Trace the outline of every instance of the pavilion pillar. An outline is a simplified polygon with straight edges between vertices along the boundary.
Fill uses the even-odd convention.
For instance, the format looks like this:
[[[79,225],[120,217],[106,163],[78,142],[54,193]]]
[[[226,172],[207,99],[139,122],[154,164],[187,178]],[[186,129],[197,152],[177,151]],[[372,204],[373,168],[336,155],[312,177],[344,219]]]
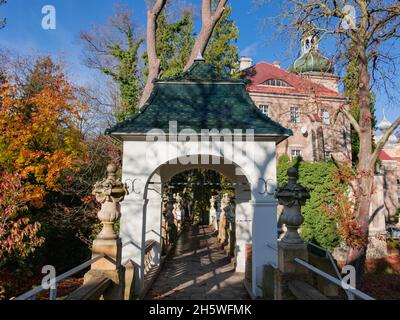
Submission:
[[[148,202],[146,191],[147,191],[146,183],[147,183],[149,175],[143,170],[139,175],[128,171],[128,166],[123,166],[123,181],[130,181],[132,192],[124,201],[121,205],[121,210],[122,212],[120,224],[120,236],[123,244],[122,251],[122,265],[129,264],[134,268],[134,290],[135,294],[139,294],[141,292],[144,285],[144,263],[146,232],[146,213]]]
[[[159,265],[161,260],[162,242],[162,190],[161,181],[160,177],[157,175],[152,178],[151,183],[148,187],[145,194],[145,202],[146,204],[144,209],[145,219],[145,243],[152,240],[157,243],[153,248],[152,256],[153,256],[152,261],[153,265]]]

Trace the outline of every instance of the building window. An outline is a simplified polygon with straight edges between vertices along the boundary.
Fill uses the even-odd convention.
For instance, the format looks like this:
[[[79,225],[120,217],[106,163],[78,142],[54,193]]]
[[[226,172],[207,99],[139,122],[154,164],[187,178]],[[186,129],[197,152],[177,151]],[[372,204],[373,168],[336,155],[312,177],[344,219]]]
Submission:
[[[291,85],[284,81],[279,79],[272,79],[268,80],[261,84],[268,86],[279,87],[285,87],[289,88],[292,87]]]
[[[301,150],[299,149],[292,149],[291,152],[291,157],[292,159],[297,157],[301,157]]]
[[[300,123],[300,111],[299,107],[291,107],[290,110],[290,114],[291,122],[294,123]]]
[[[259,107],[260,111],[266,115],[267,116],[269,116],[269,106],[267,105],[259,105]]]
[[[330,116],[328,111],[326,110],[322,110],[322,118],[323,124],[328,125],[330,125]]]
[[[331,152],[329,151],[324,151],[324,157],[325,161],[329,161],[331,158]]]

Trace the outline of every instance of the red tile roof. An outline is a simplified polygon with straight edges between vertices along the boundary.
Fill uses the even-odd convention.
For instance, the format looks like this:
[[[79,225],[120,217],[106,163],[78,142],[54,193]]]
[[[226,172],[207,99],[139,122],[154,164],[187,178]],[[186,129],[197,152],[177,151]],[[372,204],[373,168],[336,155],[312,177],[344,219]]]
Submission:
[[[311,81],[266,62],[261,62],[243,71],[250,82],[247,89],[251,92],[280,93],[289,94],[313,94],[319,97],[333,97],[342,98],[341,94]],[[261,84],[270,79],[279,79],[284,81],[293,87],[281,87],[263,86]]]
[[[381,151],[379,156],[380,160],[396,160],[390,156],[384,151],[383,150]]]

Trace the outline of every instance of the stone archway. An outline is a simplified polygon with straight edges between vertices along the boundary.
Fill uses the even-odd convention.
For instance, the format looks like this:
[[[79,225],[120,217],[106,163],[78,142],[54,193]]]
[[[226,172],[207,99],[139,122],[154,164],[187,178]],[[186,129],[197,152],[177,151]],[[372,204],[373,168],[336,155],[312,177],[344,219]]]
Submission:
[[[259,287],[262,282],[262,267],[267,264],[276,264],[276,253],[268,247],[267,243],[275,243],[277,234],[276,223],[276,201],[273,197],[272,192],[264,192],[265,186],[260,180],[273,182],[273,188],[275,183],[275,168],[274,157],[266,158],[268,162],[261,177],[258,170],[252,170],[253,166],[243,161],[242,166],[216,154],[209,154],[195,155],[200,159],[208,159],[205,164],[182,164],[179,160],[187,158],[186,154],[174,159],[163,161],[162,154],[152,158],[154,162],[151,166],[151,161],[147,161],[140,171],[141,175],[133,174],[129,170],[134,167],[125,164],[128,159],[127,151],[124,155],[123,181],[131,181],[132,191],[122,204],[122,214],[120,228],[120,236],[124,245],[122,254],[124,263],[131,260],[139,267],[136,284],[136,292],[140,291],[143,286],[144,248],[146,241],[153,240],[161,244],[161,235],[162,195],[161,186],[178,173],[192,169],[202,168],[216,171],[221,173],[237,184],[235,189],[236,205],[236,264],[238,272],[245,272],[245,244],[253,244],[253,251],[252,272],[253,276],[252,291],[255,296],[261,296]],[[215,159],[220,160],[219,164],[215,164]],[[138,147],[130,149],[138,151]]]
[[[237,178],[246,179],[248,183],[247,197],[241,203],[236,219],[237,228],[243,230],[242,234],[248,233],[246,239],[240,239],[237,269],[244,272],[244,243],[252,243],[252,291],[255,296],[260,296],[263,279],[263,266],[269,264],[277,264],[277,253],[268,244],[275,244],[277,239],[277,202],[274,196],[276,185],[276,146],[294,133],[290,129],[285,128],[262,113],[253,102],[246,90],[246,81],[226,78],[218,74],[212,66],[206,64],[204,58],[198,58],[188,70],[172,78],[155,81],[151,96],[144,106],[131,118],[117,124],[105,132],[123,143],[123,157],[122,180],[131,184],[132,190],[121,206],[120,236],[123,242],[123,263],[131,260],[139,267],[137,291],[143,284],[143,276],[144,248],[146,239],[153,237],[155,241],[160,238],[161,204],[161,193],[156,186],[161,184],[168,174],[168,170],[175,171],[182,165],[187,169],[192,165],[220,166],[220,170],[231,170],[230,174]],[[223,164],[216,164],[212,159],[224,159]]]

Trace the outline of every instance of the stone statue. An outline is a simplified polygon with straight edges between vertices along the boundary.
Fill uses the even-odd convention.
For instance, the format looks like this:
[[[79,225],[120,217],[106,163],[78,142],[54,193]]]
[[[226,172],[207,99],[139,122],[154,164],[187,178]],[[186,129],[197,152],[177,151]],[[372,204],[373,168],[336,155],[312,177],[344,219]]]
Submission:
[[[168,237],[169,243],[173,243],[175,241],[176,237],[176,232],[175,217],[173,212],[174,206],[174,202],[173,195],[169,192],[168,198],[167,211],[167,215],[166,217],[167,223]]]
[[[183,219],[182,212],[183,214],[182,206],[182,202],[183,198],[181,197],[179,193],[178,192],[175,196],[174,213],[175,218],[179,228],[180,230]]]
[[[209,225],[215,230],[217,230],[216,226],[215,228],[216,220],[216,207],[215,209],[216,200],[215,196],[212,196],[210,200],[210,204],[209,221]]]
[[[229,226],[229,223],[231,215],[230,199],[228,194],[224,194],[224,195],[221,202],[221,214],[219,223],[218,238],[218,239],[222,246],[225,246],[229,240],[228,230]]]

